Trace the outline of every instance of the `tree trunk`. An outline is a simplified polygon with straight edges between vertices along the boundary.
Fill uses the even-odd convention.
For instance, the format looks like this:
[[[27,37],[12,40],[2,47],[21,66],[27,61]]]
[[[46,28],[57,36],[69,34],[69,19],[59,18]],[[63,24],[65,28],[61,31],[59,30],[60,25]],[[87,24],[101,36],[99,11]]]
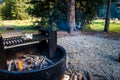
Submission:
[[[109,32],[109,28],[110,18],[110,12],[111,4],[112,0],[108,0],[107,5],[107,10],[105,23],[104,32]]]
[[[72,33],[75,29],[75,0],[67,0],[68,6],[67,21],[68,19],[67,23],[68,29],[69,27],[69,32]]]

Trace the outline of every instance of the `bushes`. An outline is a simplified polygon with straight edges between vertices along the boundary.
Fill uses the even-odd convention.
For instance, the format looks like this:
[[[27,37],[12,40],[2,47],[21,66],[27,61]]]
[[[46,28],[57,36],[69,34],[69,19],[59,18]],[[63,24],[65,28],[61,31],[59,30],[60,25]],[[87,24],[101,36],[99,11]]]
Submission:
[[[1,13],[2,19],[13,20],[24,20],[29,18],[29,16],[27,12],[26,11],[26,10],[28,6],[29,5],[24,2],[27,0],[6,0],[1,6]]]

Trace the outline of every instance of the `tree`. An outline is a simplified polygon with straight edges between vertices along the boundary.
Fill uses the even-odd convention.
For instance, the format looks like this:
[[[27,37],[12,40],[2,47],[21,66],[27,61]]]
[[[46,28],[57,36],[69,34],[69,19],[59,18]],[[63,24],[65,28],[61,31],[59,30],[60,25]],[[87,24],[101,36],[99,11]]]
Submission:
[[[11,16],[12,18],[10,19],[15,19],[22,20],[30,18],[29,17],[28,13],[26,12],[27,4],[26,5],[25,0],[14,0],[12,1],[13,3],[11,7]]]
[[[48,29],[54,29],[52,28],[56,29],[55,28],[60,25],[58,24],[62,21],[66,21],[66,14],[67,10],[66,5],[66,1],[64,0],[65,1],[59,0],[40,0],[34,1],[36,0],[31,0],[31,2],[29,3],[33,4],[33,8],[30,13],[31,14],[36,17],[40,17],[42,19],[40,21],[36,21],[38,25],[36,25],[40,28],[44,29],[48,28],[46,29],[50,28]]]
[[[12,0],[6,0],[5,3],[5,7],[4,5],[2,13],[3,19],[11,19],[12,17],[11,10],[13,9],[11,7],[13,4]]]
[[[97,8],[104,3],[104,0],[40,0],[34,1],[36,0],[31,0],[31,5],[32,3],[34,7],[33,8],[32,13],[31,11],[32,15],[33,15],[37,17],[41,17],[41,21],[38,21],[38,25],[42,27],[47,27],[52,26],[52,23],[55,23],[57,26],[64,26],[64,28],[65,29],[68,27],[69,32],[73,32],[75,29],[75,23],[77,22],[81,22],[83,26],[84,25],[94,19],[95,15],[97,11]],[[65,26],[63,25],[66,25],[67,23],[67,26]]]
[[[100,19],[105,19],[106,15],[107,9],[106,3],[104,4],[98,8],[97,13],[97,17],[102,18]]]
[[[105,22],[104,32],[108,32],[109,30],[110,17],[110,12],[111,4],[112,0],[108,0],[107,5],[107,10]]]
[[[72,32],[76,29],[75,24],[80,22],[82,25],[83,26],[86,24],[90,23],[95,17],[97,12],[98,7],[101,5],[104,5],[102,4],[106,1],[104,0],[67,0],[68,2],[67,1],[68,5],[68,13],[67,11],[68,15],[67,17],[69,28],[71,29],[68,31]]]
[[[27,14],[26,10],[28,6],[26,3],[26,0],[7,0],[2,4],[3,6],[2,7],[1,14],[3,18],[4,19],[8,19],[9,20],[14,19],[18,19],[23,20],[24,19],[28,19],[29,17],[28,12]]]
[[[68,3],[68,7],[67,18],[68,22],[67,20],[68,23],[67,24],[69,28],[69,32],[72,33],[75,29],[75,0],[68,0],[67,3]]]

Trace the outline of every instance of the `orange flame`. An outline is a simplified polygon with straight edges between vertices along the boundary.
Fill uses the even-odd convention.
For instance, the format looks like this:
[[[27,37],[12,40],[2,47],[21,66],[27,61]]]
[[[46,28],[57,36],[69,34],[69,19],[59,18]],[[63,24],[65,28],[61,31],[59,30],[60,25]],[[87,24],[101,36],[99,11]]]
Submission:
[[[22,64],[23,64],[22,60],[18,60],[17,64],[18,62],[18,67],[21,71],[25,69],[23,68]]]

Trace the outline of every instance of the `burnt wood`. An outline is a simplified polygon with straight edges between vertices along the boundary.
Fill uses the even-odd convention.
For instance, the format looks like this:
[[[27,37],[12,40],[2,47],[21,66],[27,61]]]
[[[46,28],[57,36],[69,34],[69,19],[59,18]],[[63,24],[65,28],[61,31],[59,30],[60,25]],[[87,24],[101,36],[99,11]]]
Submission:
[[[0,69],[3,70],[7,69],[7,62],[6,57],[4,53],[4,49],[2,36],[0,34]]]
[[[0,38],[0,80],[61,80],[61,79],[64,74],[66,67],[66,52],[63,47],[57,46],[57,36],[56,31],[52,31],[40,30],[38,34],[34,34],[33,37],[33,39],[24,39],[20,36],[12,37],[3,39],[1,35]],[[19,58],[23,55],[27,53],[28,54],[34,54],[43,55],[50,59],[54,64],[51,65],[45,68],[33,70],[23,71],[13,71],[3,70],[6,69],[7,64],[6,62],[10,60],[17,59],[15,58]]]
[[[50,66],[49,66],[46,68],[36,70],[24,71],[23,72],[19,71],[17,72],[4,70],[0,70],[0,80],[61,80],[61,79],[63,76],[66,69],[66,51],[64,50],[65,49],[59,46],[57,46],[55,57],[55,58],[50,60],[54,61],[54,64]]]

